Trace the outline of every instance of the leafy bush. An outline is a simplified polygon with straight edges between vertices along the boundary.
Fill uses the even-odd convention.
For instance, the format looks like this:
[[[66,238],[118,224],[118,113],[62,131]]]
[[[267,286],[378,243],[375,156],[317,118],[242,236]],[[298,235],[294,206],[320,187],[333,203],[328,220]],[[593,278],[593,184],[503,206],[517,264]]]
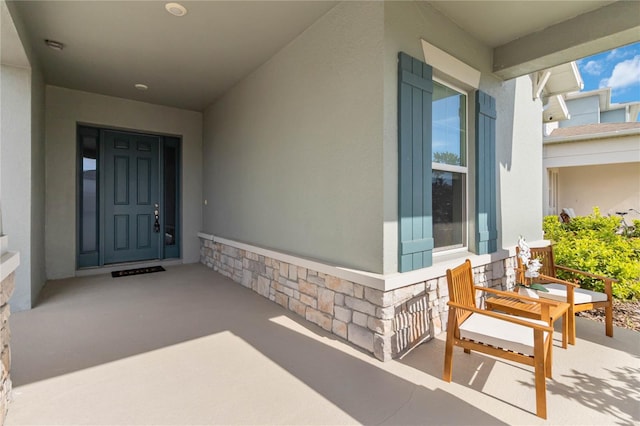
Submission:
[[[544,218],[543,227],[545,238],[551,240],[554,245],[554,257],[557,264],[584,271],[617,279],[618,283],[613,283],[613,294],[616,299],[640,299],[640,238],[636,236],[640,227],[640,221],[634,221],[637,233],[630,237],[616,234],[620,221],[619,217],[602,216],[597,206],[591,215],[574,218],[567,224],[561,222],[557,216],[548,216]],[[604,285],[602,281],[584,277],[572,277],[567,273],[559,273],[560,278],[567,279],[579,278],[581,287],[598,291],[604,291]]]
[[[635,219],[633,220],[633,224],[634,230],[632,236],[636,238],[640,238],[640,220]]]

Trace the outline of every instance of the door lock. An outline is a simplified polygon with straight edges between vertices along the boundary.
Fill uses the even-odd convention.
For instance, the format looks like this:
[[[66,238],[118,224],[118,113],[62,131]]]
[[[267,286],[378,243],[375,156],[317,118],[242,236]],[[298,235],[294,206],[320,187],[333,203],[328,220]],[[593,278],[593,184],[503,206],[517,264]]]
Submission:
[[[159,204],[155,202],[154,207],[155,205],[154,216],[155,214],[154,231],[155,233],[159,233],[160,232],[159,215]]]

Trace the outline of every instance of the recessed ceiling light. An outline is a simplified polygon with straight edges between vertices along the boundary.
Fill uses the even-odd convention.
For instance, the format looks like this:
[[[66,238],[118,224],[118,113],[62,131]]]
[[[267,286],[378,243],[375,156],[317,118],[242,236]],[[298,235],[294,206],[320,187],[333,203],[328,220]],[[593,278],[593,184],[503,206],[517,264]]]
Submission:
[[[186,15],[187,11],[187,9],[183,6],[181,4],[172,2],[173,3],[168,3],[165,5],[165,9],[172,15],[180,17]]]
[[[45,44],[52,49],[61,51],[64,47],[64,44],[55,40],[45,39]]]
[[[134,87],[139,90],[144,91],[148,89],[148,86],[144,84],[138,83],[137,85],[136,83]]]

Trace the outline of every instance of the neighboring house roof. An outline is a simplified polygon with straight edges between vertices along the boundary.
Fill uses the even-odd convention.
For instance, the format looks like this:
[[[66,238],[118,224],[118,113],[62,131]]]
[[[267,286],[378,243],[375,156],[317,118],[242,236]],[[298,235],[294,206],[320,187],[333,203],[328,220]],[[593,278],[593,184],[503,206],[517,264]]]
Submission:
[[[545,168],[615,164],[627,163],[640,161],[640,146],[638,142],[640,138],[640,122],[624,122],[622,123],[605,123],[591,124],[554,129],[551,135],[543,138],[543,163]]]
[[[554,129],[546,139],[564,138],[580,136],[588,136],[591,138],[596,138],[600,135],[607,134],[606,137],[612,137],[611,133],[617,133],[622,131],[635,130],[640,131],[640,122],[626,122],[622,123],[599,123],[568,127]],[[624,132],[626,135],[628,132]]]

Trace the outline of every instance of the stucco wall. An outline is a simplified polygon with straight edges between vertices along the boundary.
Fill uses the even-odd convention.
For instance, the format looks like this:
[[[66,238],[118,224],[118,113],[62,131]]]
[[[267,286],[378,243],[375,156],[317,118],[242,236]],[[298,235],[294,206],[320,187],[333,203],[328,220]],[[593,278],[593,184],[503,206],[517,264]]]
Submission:
[[[204,194],[209,203],[204,209],[204,230],[220,236],[345,266],[376,272],[382,271],[382,139],[383,95],[382,76],[383,4],[376,2],[344,2],[332,9],[297,38],[206,110],[204,120]]]
[[[9,25],[9,31],[15,35],[6,37],[7,32],[3,31],[2,47],[3,51],[2,94],[2,136],[0,140],[4,139],[5,145],[0,151],[6,151],[7,155],[0,162],[3,170],[2,175],[8,177],[4,184],[0,183],[0,187],[4,186],[8,192],[8,199],[2,196],[3,208],[10,219],[11,229],[5,228],[4,232],[11,235],[10,242],[11,250],[20,250],[21,264],[15,276],[16,291],[11,301],[12,310],[17,311],[31,308],[36,302],[39,292],[45,282],[44,236],[45,200],[44,175],[45,171],[44,158],[44,80],[39,62],[26,39],[26,33],[23,22],[10,13],[14,6],[1,1],[3,24]],[[5,50],[13,53],[5,57]],[[30,179],[23,179],[28,175]]]
[[[46,270],[48,279],[68,277],[75,274],[76,264],[76,123],[182,136],[182,258],[185,263],[199,262],[199,242],[197,235],[202,223],[201,199],[202,191],[202,117],[201,113],[84,92],[47,85],[46,92]]]
[[[467,34],[428,4],[419,2],[386,2],[385,6],[384,111],[384,242],[384,273],[394,273],[397,269],[398,246],[397,203],[398,170],[397,145],[397,53],[403,51],[421,60],[425,60],[421,45],[421,38],[481,72],[480,89],[495,97],[498,113],[496,125],[496,152],[498,168],[498,247],[507,247],[515,244],[519,235],[524,235],[530,240],[541,239],[542,156],[541,103],[532,99],[531,82],[528,76],[505,82],[496,79],[491,72],[492,50]],[[470,149],[468,161],[469,167],[468,197],[469,201],[469,216],[473,217],[475,153]],[[473,146],[474,136],[474,121],[473,90],[469,98],[468,131],[469,147]],[[469,230],[470,237],[469,246],[473,246],[474,222]],[[445,77],[435,69],[434,76]]]
[[[590,215],[594,206],[599,207],[602,214],[606,214],[618,211],[626,211],[631,208],[640,210],[640,163],[613,164],[592,166],[568,167],[559,169],[558,202],[560,208],[573,208],[577,215]]]
[[[521,234],[533,241],[541,238],[542,201],[541,102],[533,101],[529,76],[503,83],[491,74],[492,52],[427,4],[415,2],[356,3],[346,2],[340,4],[253,74],[241,82],[205,112],[204,151],[205,197],[209,202],[204,215],[205,231],[219,236],[373,272],[392,273],[397,272],[397,55],[400,50],[424,61],[421,38],[482,72],[480,89],[495,97],[498,105],[497,133],[498,229],[500,248],[514,245]],[[469,102],[469,142],[473,146],[473,95],[471,91]],[[474,201],[473,156],[470,152],[469,200]]]
[[[542,138],[542,106],[540,101],[532,101],[532,82],[528,76],[518,78],[504,82],[488,92],[497,98],[498,118],[497,133],[498,147],[497,154],[499,162],[499,191],[498,195],[499,211],[499,230],[503,247],[514,246],[521,234],[530,242],[543,239],[542,222],[543,215],[542,202],[543,191]]]
[[[2,212],[3,232],[9,236],[11,250],[20,251],[21,263],[15,274],[16,289],[11,300],[11,308],[17,311],[31,308],[31,229],[29,215],[31,208],[31,74],[30,69],[1,65],[0,70],[0,111],[0,126],[1,153],[0,182],[2,198]]]

